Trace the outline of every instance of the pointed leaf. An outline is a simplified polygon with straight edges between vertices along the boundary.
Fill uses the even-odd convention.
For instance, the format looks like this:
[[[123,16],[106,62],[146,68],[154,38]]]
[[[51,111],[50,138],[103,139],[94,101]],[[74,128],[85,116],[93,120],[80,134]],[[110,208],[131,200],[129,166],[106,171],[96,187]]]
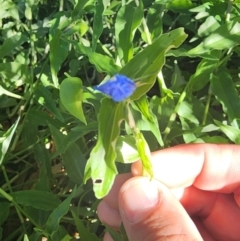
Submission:
[[[86,124],[86,120],[83,112],[82,105],[83,92],[82,83],[81,79],[74,77],[71,77],[64,79],[60,86],[60,97],[61,101],[66,109],[73,115],[81,121]]]
[[[99,38],[102,33],[103,29],[103,17],[104,7],[103,0],[100,0],[96,1],[95,11],[93,23],[93,28],[92,45],[92,51],[94,52],[96,50],[97,42]]]
[[[213,121],[216,123],[216,124],[229,139],[236,144],[240,145],[240,130],[234,127],[223,124],[220,122],[216,120]]]
[[[18,33],[10,37],[6,38],[6,40],[5,40],[0,48],[0,59],[2,59],[7,55],[11,53],[14,49],[20,46],[25,42],[28,41],[28,37],[27,36],[22,34],[23,33]]]
[[[121,7],[119,11],[118,12],[115,24],[115,31],[116,41],[118,48],[118,54],[120,58],[121,61],[126,64],[132,58],[133,54],[133,46],[132,42],[136,28],[139,26],[142,20],[143,16],[143,6],[142,1],[138,1],[138,6],[135,1],[130,1],[129,3]]]
[[[132,59],[121,69],[120,73],[134,80],[139,80],[138,84],[137,82],[138,87],[134,94],[131,97],[132,100],[138,99],[150,89],[154,83],[157,75],[165,63],[165,55],[168,50],[172,48],[176,48],[180,46],[186,38],[188,36],[184,33],[183,28],[179,28],[174,30],[169,33],[161,35],[158,39],[139,53]]]
[[[222,69],[224,70],[218,72],[217,75],[212,74],[211,77],[211,89],[213,93],[221,104],[222,104],[223,110],[227,115],[231,123],[234,119],[240,119],[240,98],[238,93],[235,87],[231,77],[227,70]]]
[[[99,123],[99,128],[98,141],[96,145],[92,151],[85,170],[85,181],[91,176],[94,182],[94,191],[97,198],[101,198],[105,196],[110,190],[115,178],[117,171],[115,164],[116,154],[116,144],[120,131],[120,125],[124,118],[125,102],[115,103],[110,98],[106,98],[102,100],[100,112],[98,117]]]
[[[149,107],[149,104],[147,100],[146,96],[142,96],[141,98],[136,101],[134,103],[139,111],[141,112],[143,120],[147,123],[152,133],[153,133],[157,140],[160,146],[164,146],[164,145],[160,131],[158,124],[158,122],[156,116],[154,115]]]
[[[190,50],[188,53],[192,55],[197,55],[206,52],[210,50],[216,49],[218,50],[229,49],[235,46],[240,44],[240,30],[239,32],[240,26],[240,17],[236,18],[232,21],[226,22],[226,23],[222,25],[212,33],[206,38],[205,38],[203,42],[196,47]]]
[[[55,29],[55,31],[50,42],[50,59],[51,67],[52,79],[55,87],[58,88],[59,82],[58,84],[58,79],[57,74],[59,70],[61,65],[66,58],[69,50],[69,46],[68,42],[61,39],[62,37],[62,33],[59,29]]]
[[[82,182],[85,165],[86,161],[85,157],[76,143],[70,143],[64,148],[63,149],[62,160],[65,168],[69,177],[73,182],[81,184]],[[50,127],[53,137],[54,141],[58,150],[62,145],[62,140],[67,137],[61,133],[58,129],[51,125],[48,126]]]
[[[52,210],[57,207],[60,203],[60,202],[59,198],[55,195],[49,192],[33,190],[25,190],[21,191],[18,191],[11,194],[14,199],[17,203],[22,205],[25,206],[31,206],[35,208],[47,211]]]
[[[60,112],[56,106],[56,102],[55,101],[51,95],[51,93],[48,89],[41,85],[37,87],[35,91],[35,96],[40,104],[47,108],[51,113],[61,121],[63,122],[64,120]]]
[[[7,152],[11,142],[13,136],[18,125],[20,118],[20,116],[16,121],[8,130],[1,138],[0,136],[0,165],[1,165]]]
[[[72,199],[75,195],[76,191],[76,188],[74,188],[71,194],[55,209],[50,215],[48,219],[46,224],[46,228],[45,229],[48,234],[52,234],[58,230],[59,226],[60,220],[68,211],[70,207],[70,204]]]
[[[73,218],[76,225],[77,230],[80,235],[81,240],[88,241],[101,241],[96,237],[98,236],[94,233],[91,233],[85,226],[83,223],[76,214],[72,211],[71,213],[72,213]]]

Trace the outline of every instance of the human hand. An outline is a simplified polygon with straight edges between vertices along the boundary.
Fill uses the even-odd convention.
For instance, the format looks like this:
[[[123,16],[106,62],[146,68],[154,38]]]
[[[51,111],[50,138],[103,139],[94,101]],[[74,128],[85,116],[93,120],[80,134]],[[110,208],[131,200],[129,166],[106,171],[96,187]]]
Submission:
[[[117,177],[111,191],[100,203],[98,207],[98,217],[105,223],[115,229],[119,230],[122,221],[130,241],[180,240],[229,241],[235,241],[240,240],[240,146],[236,145],[192,144],[187,145],[181,145],[158,151],[152,154],[152,158],[154,174],[154,180],[152,181],[145,177],[141,177],[141,163],[137,162],[132,165],[132,174],[122,174]],[[112,241],[110,236],[107,232],[103,241]]]

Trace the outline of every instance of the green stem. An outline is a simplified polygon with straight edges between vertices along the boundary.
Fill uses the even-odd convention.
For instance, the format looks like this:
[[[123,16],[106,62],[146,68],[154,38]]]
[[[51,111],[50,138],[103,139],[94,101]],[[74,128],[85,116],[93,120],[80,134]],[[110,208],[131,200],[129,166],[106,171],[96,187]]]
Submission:
[[[211,92],[211,88],[209,87],[208,93],[207,100],[205,107],[204,112],[202,123],[202,125],[205,125],[206,123],[206,121],[210,105],[211,97],[212,96]]]
[[[30,222],[36,227],[40,229],[42,228],[26,213],[15,201],[12,196],[7,193],[1,188],[0,189],[0,195],[1,195],[6,199],[13,204],[18,214],[22,224],[25,222],[23,217],[22,214],[29,219]]]
[[[230,21],[230,17],[232,8],[232,3],[235,1],[233,0],[229,0],[228,3],[228,5],[226,13],[226,22]]]
[[[146,22],[145,18],[142,19],[142,23],[144,31],[144,32],[146,35],[147,44],[150,44],[148,45],[152,44],[152,42],[149,30]]]
[[[165,136],[164,134],[163,142],[166,143],[167,138],[169,133],[170,133],[172,125],[176,118],[177,114],[179,108],[181,103],[182,103],[186,96],[186,93],[187,85],[184,90],[180,96],[176,105],[172,114],[171,115],[166,128],[164,132]]]
[[[130,109],[129,105],[127,105],[128,113],[128,124],[132,131],[136,142],[136,146],[138,150],[138,153],[140,157],[142,164],[142,176],[146,176],[151,178],[152,180],[153,176],[153,172],[151,158],[151,154],[150,149],[144,137],[137,127],[136,126],[134,118]]]
[[[157,79],[158,83],[161,96],[165,96],[165,91],[163,91],[167,89],[164,79],[164,78],[162,74],[162,71],[160,71],[157,76]]]

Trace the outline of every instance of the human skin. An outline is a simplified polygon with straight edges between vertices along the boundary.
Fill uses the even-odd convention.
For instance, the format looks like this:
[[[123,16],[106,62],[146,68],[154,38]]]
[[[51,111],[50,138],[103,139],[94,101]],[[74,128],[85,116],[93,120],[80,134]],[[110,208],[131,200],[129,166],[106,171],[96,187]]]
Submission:
[[[141,162],[137,162],[132,165],[132,173],[118,175],[110,192],[100,203],[97,210],[100,220],[118,231],[122,222],[123,222],[130,241],[192,240],[219,241],[235,241],[240,240],[240,145],[194,144],[187,144],[169,148],[152,153],[152,162],[154,173],[154,178],[151,182],[148,178],[141,176],[142,170]],[[113,241],[107,232],[104,237],[104,241]]]

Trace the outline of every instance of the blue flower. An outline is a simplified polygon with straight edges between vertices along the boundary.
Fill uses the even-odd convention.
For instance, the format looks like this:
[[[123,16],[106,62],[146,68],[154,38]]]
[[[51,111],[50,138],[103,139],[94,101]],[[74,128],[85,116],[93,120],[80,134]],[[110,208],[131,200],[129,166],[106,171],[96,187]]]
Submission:
[[[97,90],[110,96],[116,102],[120,102],[129,97],[133,94],[136,88],[136,85],[134,81],[123,75],[117,74],[102,85],[94,86],[93,89]]]

